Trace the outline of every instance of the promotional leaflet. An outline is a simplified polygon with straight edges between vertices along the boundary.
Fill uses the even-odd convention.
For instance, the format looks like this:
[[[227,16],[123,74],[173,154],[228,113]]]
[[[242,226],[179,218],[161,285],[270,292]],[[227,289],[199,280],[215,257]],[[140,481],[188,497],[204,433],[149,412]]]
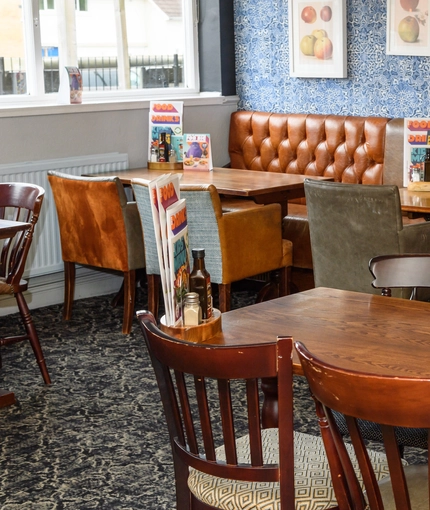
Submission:
[[[149,136],[148,161],[151,161],[151,155],[152,149],[156,149],[158,152],[158,146],[161,134],[162,133],[166,134],[167,143],[170,144],[172,136],[181,136],[183,132],[182,130],[183,116],[183,102],[179,101],[150,101],[149,120]]]
[[[212,157],[212,151],[210,139],[210,134],[184,134],[183,139],[183,166],[184,170],[200,170],[209,171],[213,170]]]
[[[60,85],[58,95],[58,102],[61,104],[82,104],[82,97],[83,85],[81,73],[78,67],[74,67],[66,66],[62,71],[60,78]]]
[[[426,149],[430,149],[430,118],[405,118],[404,123],[404,167],[403,184],[406,188],[410,182],[424,181],[424,161],[426,153]]]
[[[170,280],[169,284],[172,291],[172,305],[174,325],[182,325],[183,305],[184,296],[188,292],[190,267],[189,256],[189,247],[187,218],[186,203],[185,199],[181,199],[167,208],[166,213],[168,236],[168,247],[170,270]]]

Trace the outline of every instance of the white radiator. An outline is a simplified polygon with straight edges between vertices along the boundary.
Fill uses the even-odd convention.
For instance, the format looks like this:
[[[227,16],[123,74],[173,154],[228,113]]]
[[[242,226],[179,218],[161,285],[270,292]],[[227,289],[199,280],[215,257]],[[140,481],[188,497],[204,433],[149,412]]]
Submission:
[[[47,170],[55,170],[65,173],[75,175],[102,173],[120,170],[128,169],[128,154],[110,153],[106,154],[28,162],[0,165],[0,182],[25,182],[39,185],[45,189],[45,195],[41,215],[35,229],[35,235],[27,261],[26,276],[37,276],[62,271],[63,267],[57,218],[54,200],[47,177]]]

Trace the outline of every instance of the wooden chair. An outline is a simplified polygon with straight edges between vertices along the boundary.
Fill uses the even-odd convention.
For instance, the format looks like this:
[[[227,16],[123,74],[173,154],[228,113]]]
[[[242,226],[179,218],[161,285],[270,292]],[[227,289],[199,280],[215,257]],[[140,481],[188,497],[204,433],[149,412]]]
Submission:
[[[145,267],[145,260],[143,236],[138,210],[135,202],[128,202],[122,183],[117,177],[78,177],[49,170],[48,177],[54,196],[59,223],[62,253],[65,272],[65,292],[63,318],[67,320],[71,319],[75,284],[75,264],[121,272],[124,277],[124,309],[122,333],[130,334],[134,312],[136,272]]]
[[[171,442],[175,472],[177,509],[236,509],[251,508],[255,510],[276,508],[291,509],[296,506],[302,509],[336,507],[321,438],[293,432],[292,381],[292,338],[281,337],[267,345],[231,347],[191,343],[172,338],[159,330],[151,312],[139,311],[138,316],[159,387]],[[260,408],[259,378],[277,378],[278,383],[279,429],[271,428],[263,429]]]
[[[295,346],[316,404],[317,413],[330,465],[334,473],[342,472],[340,476],[333,477],[334,488],[340,509],[371,510],[411,509],[429,508],[429,479],[428,464],[406,466],[401,457],[396,436],[396,427],[418,427],[430,430],[430,379],[410,378],[396,375],[386,376],[348,370],[328,364],[311,354],[302,343],[296,341]],[[378,482],[371,464],[357,419],[380,423],[389,469],[389,475]],[[352,466],[350,451],[345,446],[333,415],[333,411],[341,413],[345,416],[354,450],[364,482],[365,494]]]
[[[400,255],[386,255],[374,257],[369,261],[369,269],[375,279],[372,283],[373,288],[381,289],[381,295],[391,297],[392,295],[392,289],[409,289],[409,295],[410,299],[417,299],[418,289],[423,288],[430,288],[430,254],[402,254]]]
[[[21,341],[29,340],[44,380],[45,384],[50,384],[51,382],[37,332],[29,309],[23,293],[28,289],[28,282],[22,279],[28,254],[32,241],[35,227],[38,220],[45,192],[43,188],[32,184],[14,183],[0,183],[0,218],[15,221],[30,223],[30,227],[25,231],[18,233],[14,237],[4,240],[1,248],[0,259],[0,295],[14,294],[25,330],[25,334],[0,338],[0,346]]]
[[[194,186],[181,186],[181,198],[186,198],[187,208],[187,217],[190,248],[197,247],[206,249],[205,264],[213,283],[218,284],[219,292],[219,308],[222,313],[231,309],[231,283],[257,275],[274,271],[279,274],[279,287],[276,293],[276,297],[288,294],[291,278],[292,256],[292,242],[282,239],[281,213],[280,204],[272,204],[262,207],[247,208],[224,213],[220,197],[214,185]],[[143,180],[133,179],[133,189],[141,216],[147,250],[146,259],[148,282],[148,305],[151,312],[157,317],[158,311],[159,267],[148,187]]]

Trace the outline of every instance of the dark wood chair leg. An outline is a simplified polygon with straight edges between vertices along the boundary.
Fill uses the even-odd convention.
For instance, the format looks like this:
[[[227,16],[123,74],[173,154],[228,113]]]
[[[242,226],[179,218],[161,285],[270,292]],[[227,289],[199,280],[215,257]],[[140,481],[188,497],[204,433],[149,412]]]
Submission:
[[[291,290],[292,274],[292,267],[283,267],[270,273],[270,281],[264,285],[262,289],[260,290],[256,299],[256,303],[258,303],[285,296],[290,294]]]
[[[122,332],[125,334],[130,334],[131,330],[132,322],[134,314],[135,293],[136,279],[136,270],[132,270],[124,273],[124,306],[123,325]]]
[[[231,284],[219,284],[219,309],[221,313],[226,312],[230,310],[231,308]]]
[[[15,296],[20,313],[22,319],[37,362],[43,377],[45,384],[51,384],[51,380],[47,368],[43,353],[38,336],[33,320],[24,297],[22,293],[17,293]]]
[[[161,278],[160,275],[154,274],[147,274],[148,292],[148,310],[153,314],[156,319],[158,319],[159,303],[159,291]]]
[[[289,267],[285,267],[280,269],[279,272],[279,297],[282,297],[290,294],[291,292],[292,272],[292,268],[290,265]]]
[[[70,320],[72,315],[72,307],[74,298],[75,282],[75,263],[71,262],[64,262],[64,276],[65,280],[64,301],[63,316],[63,320]]]

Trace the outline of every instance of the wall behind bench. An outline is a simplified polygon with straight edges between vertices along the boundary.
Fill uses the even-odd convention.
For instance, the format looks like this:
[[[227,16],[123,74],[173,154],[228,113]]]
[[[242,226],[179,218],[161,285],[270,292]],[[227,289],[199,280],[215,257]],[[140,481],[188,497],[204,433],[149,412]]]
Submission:
[[[430,57],[419,57],[386,55],[386,1],[376,0],[347,0],[347,43],[348,77],[344,79],[289,78],[288,15],[288,0],[235,0],[236,78],[240,109],[298,113],[306,112],[313,113],[369,116],[408,117],[430,116]]]

